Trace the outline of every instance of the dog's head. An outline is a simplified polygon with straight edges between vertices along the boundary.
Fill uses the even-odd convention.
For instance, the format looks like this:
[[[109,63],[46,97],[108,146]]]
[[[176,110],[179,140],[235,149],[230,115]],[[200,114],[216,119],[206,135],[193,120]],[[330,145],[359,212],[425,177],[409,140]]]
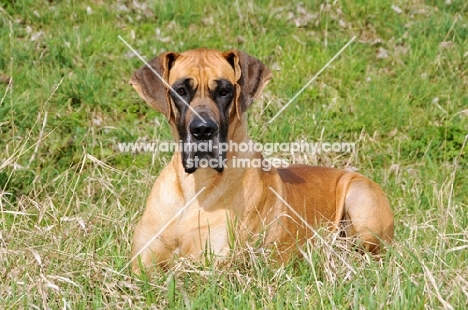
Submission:
[[[226,151],[218,147],[222,143],[227,143],[229,131],[235,131],[235,120],[241,120],[243,114],[251,105],[254,99],[258,97],[272,76],[267,67],[259,60],[239,50],[233,50],[226,52],[204,49],[197,49],[179,53],[167,52],[160,55],[148,62],[151,68],[145,65],[133,74],[130,83],[144,100],[149,105],[165,115],[168,119],[175,139],[181,144],[182,163],[186,173],[193,173],[200,165],[202,159],[219,172],[223,171],[222,163],[226,157]]]

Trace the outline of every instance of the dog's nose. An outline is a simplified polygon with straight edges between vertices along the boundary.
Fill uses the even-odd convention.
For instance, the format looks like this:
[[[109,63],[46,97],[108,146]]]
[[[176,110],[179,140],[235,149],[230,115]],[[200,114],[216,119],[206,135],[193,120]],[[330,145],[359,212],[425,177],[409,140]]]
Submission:
[[[189,127],[190,132],[195,139],[200,140],[208,140],[212,139],[214,135],[218,132],[218,127],[216,123],[207,119],[205,123],[202,120],[198,119],[192,122]]]

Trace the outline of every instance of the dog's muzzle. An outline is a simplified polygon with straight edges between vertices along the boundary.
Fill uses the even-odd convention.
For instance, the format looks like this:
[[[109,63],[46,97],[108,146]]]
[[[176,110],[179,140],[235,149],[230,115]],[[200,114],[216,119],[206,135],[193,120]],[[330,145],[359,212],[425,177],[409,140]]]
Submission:
[[[183,148],[182,153],[182,161],[185,172],[190,174],[195,172],[198,168],[209,169],[213,169],[219,172],[224,171],[226,160],[226,152],[219,149],[220,142],[225,142],[225,134],[223,135],[218,124],[211,116],[204,113],[200,113],[204,120],[203,120],[196,116],[192,118],[187,127],[187,134],[182,140],[182,144]]]

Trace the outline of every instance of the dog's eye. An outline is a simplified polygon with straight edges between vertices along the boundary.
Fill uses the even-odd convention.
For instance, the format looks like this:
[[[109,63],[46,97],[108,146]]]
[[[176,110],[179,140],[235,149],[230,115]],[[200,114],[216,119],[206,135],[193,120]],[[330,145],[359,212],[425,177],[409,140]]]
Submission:
[[[181,96],[185,96],[186,94],[186,93],[185,89],[181,87],[182,88],[179,88],[176,90],[179,95]]]
[[[219,91],[219,95],[222,96],[226,96],[228,94],[228,90],[224,88],[221,88]]]

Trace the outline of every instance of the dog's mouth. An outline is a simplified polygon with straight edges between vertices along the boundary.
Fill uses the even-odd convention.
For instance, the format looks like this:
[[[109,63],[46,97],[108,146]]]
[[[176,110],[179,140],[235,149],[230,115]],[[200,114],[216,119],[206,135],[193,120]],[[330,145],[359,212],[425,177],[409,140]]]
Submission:
[[[182,162],[185,172],[190,174],[195,172],[198,168],[207,169],[213,169],[219,172],[223,172],[226,162],[226,152],[220,146],[226,141],[225,136],[220,132],[219,127],[214,121],[208,119],[204,122],[201,120],[196,119],[189,124],[187,133],[180,142],[182,158]]]
[[[213,169],[219,172],[223,172],[225,167],[226,157],[226,152],[219,152],[219,141],[218,136],[216,139],[199,141],[194,142],[186,141],[187,142],[182,141],[181,146],[183,148],[182,153],[182,161],[185,172],[190,174],[194,172],[199,168],[206,169]]]

